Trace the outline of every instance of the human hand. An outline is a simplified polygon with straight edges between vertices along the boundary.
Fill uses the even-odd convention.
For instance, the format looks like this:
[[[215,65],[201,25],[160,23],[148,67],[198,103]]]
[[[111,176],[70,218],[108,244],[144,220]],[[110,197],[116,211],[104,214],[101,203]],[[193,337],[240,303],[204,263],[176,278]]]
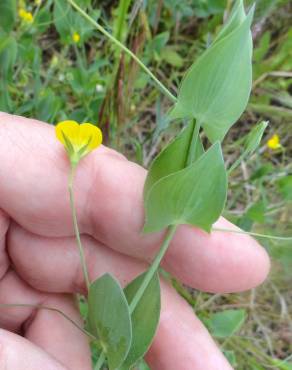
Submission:
[[[69,162],[62,146],[56,141],[53,127],[39,122],[2,113],[0,117],[0,154],[1,162],[0,195],[0,304],[22,303],[34,305],[40,304],[57,308],[81,325],[81,321],[71,295],[75,293],[85,293],[85,285],[73,231],[67,188]],[[155,254],[163,238],[163,233],[141,235],[144,218],[142,192],[146,171],[114,151],[102,146],[79,163],[75,181],[76,207],[90,278],[94,280],[105,272],[111,272],[124,285],[145,269],[147,264]],[[263,248],[249,236],[222,232],[213,232],[209,235],[204,232],[189,226],[180,226],[164,259],[163,267],[185,284],[204,291],[221,293],[247,290],[261,283],[269,271],[269,259]],[[1,307],[0,312],[0,325],[4,330],[0,330],[0,369],[23,370],[55,369],[86,370],[91,369],[89,348],[84,334],[56,312],[26,307]],[[161,319],[155,339],[146,357],[152,370],[227,370],[231,368],[191,308],[170,286],[162,281],[162,304]],[[216,226],[230,229],[235,227],[221,217]]]

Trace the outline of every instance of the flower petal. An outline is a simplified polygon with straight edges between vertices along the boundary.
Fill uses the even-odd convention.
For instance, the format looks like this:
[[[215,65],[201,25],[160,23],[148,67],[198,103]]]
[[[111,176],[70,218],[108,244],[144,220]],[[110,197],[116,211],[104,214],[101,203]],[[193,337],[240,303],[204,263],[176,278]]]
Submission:
[[[88,144],[86,152],[89,152],[93,150],[97,147],[102,143],[102,133],[100,129],[94,125],[89,123],[84,123],[79,126],[80,128],[79,135],[80,143],[83,145]]]
[[[73,147],[75,147],[78,140],[79,132],[79,125],[76,121],[66,120],[68,121],[63,121],[57,124],[55,128],[56,132],[56,136],[59,141],[67,148],[67,144],[64,138],[64,134],[65,134],[67,138],[71,143]]]

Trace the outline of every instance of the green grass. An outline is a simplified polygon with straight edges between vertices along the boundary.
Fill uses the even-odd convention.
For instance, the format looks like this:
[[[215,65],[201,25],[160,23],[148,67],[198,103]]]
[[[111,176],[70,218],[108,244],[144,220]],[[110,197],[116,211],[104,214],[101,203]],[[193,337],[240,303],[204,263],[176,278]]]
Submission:
[[[165,117],[171,102],[154,85],[147,74],[128,56],[119,50],[64,1],[43,0],[38,5],[33,0],[22,4],[35,17],[32,23],[23,22],[18,15],[11,0],[4,3],[12,8],[4,9],[8,16],[0,19],[0,109],[53,123],[69,117],[81,121],[98,122],[104,133],[106,143],[127,155],[131,159],[146,166],[159,151],[181,128],[170,124]],[[226,158],[231,164],[240,152],[240,139],[261,119],[269,120],[270,124],[259,149],[247,162],[243,162],[231,176],[229,196],[225,216],[245,230],[283,236],[292,236],[292,6],[289,1],[261,0],[258,4],[253,30],[255,43],[254,62],[254,84],[249,105],[244,115],[228,134],[223,146]],[[120,2],[79,0],[78,4],[119,40],[130,48],[172,92],[176,93],[178,85],[184,71],[210,43],[228,12],[232,1],[217,0],[199,1],[186,0],[148,1],[142,7],[139,1],[120,0]],[[190,290],[174,281],[174,285],[215,335],[218,328],[211,325],[216,313],[231,309],[244,310],[244,323],[224,337],[218,338],[219,343],[236,369],[292,369],[292,364],[292,299],[291,282],[292,254],[291,243],[261,239],[272,258],[272,271],[267,282],[257,289],[243,294],[213,295]],[[282,148],[273,152],[265,143],[275,132],[280,136]],[[76,43],[71,38],[76,31],[80,36],[80,41]]]

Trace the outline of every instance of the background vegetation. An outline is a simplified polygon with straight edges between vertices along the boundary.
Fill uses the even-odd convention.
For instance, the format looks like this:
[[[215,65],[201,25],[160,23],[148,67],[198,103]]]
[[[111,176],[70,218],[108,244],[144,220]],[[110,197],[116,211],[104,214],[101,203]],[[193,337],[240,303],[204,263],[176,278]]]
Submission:
[[[155,87],[147,75],[130,59],[116,48],[63,0],[44,0],[26,1],[6,0],[0,2],[0,110],[39,119],[53,124],[68,117],[81,121],[98,122],[104,132],[106,144],[124,153],[131,159],[146,166],[161,148],[181,127],[169,124],[166,115],[170,102]],[[292,235],[292,65],[292,3],[288,0],[258,0],[253,28],[254,45],[254,78],[252,94],[247,110],[225,139],[223,146],[227,160],[231,162],[240,154],[241,139],[260,119],[267,119],[270,123],[260,147],[248,162],[242,162],[240,167],[232,174],[230,190],[225,216],[247,231],[286,236]],[[212,295],[188,289],[172,279],[174,285],[180,293],[192,306],[216,338],[233,366],[240,370],[292,369],[292,273],[292,242],[275,240],[260,239],[272,256],[273,267],[268,281],[258,289],[242,294]],[[139,56],[158,78],[175,93],[183,73],[210,43],[232,7],[232,0],[129,0],[111,1],[79,0],[76,2],[104,27]],[[148,368],[141,364],[140,370]]]

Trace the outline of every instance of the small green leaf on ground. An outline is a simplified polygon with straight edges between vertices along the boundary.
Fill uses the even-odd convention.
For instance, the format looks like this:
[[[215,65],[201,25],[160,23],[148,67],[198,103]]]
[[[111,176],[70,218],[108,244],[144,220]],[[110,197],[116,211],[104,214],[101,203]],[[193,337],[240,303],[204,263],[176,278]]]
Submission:
[[[212,335],[218,338],[224,338],[228,337],[232,335],[240,329],[244,322],[246,317],[246,312],[242,308],[238,310],[226,310],[213,314],[206,322],[210,331]]]

